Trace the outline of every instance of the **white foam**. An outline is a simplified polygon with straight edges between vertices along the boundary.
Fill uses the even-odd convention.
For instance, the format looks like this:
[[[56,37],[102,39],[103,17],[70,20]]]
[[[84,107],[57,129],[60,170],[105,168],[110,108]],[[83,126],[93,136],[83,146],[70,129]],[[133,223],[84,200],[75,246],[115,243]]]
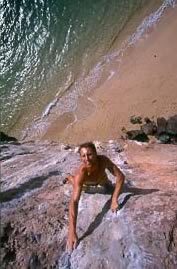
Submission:
[[[50,112],[53,107],[55,107],[58,101],[58,98],[56,98],[50,103],[49,104],[43,113],[41,118],[43,118],[49,115]]]
[[[155,26],[159,21],[166,8],[170,7],[174,7],[176,4],[176,0],[166,0],[159,8],[158,10],[152,13],[147,17],[145,18],[138,28],[137,28],[135,33],[128,38],[128,45],[131,45],[136,43],[147,31],[149,29]]]

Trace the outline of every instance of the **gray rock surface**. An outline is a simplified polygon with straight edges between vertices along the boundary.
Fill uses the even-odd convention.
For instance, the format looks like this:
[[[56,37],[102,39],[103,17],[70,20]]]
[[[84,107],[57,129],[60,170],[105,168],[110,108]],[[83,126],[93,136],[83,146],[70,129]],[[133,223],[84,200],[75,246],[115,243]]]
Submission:
[[[25,268],[95,269],[177,269],[177,263],[177,147],[173,145],[138,143],[131,141],[122,142],[110,141],[108,142],[96,143],[99,153],[108,155],[120,168],[126,175],[125,185],[119,200],[121,207],[117,214],[110,212],[111,195],[98,193],[92,194],[83,193],[79,205],[78,223],[77,228],[79,240],[78,248],[71,253],[65,251],[68,221],[68,205],[72,189],[70,185],[63,185],[62,180],[68,172],[74,172],[79,163],[79,158],[76,146],[51,143],[36,144],[32,142],[18,145],[9,144],[1,145],[1,222],[1,268],[12,268],[16,269]],[[114,184],[114,178],[109,174],[110,179]]]

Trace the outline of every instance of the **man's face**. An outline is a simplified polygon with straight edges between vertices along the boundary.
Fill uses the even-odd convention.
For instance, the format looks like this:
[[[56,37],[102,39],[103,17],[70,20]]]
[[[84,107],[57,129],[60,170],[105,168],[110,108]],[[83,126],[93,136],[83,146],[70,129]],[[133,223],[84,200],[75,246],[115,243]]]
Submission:
[[[92,166],[96,163],[97,159],[97,153],[91,148],[82,148],[80,151],[80,156],[81,160],[87,167],[91,167]]]

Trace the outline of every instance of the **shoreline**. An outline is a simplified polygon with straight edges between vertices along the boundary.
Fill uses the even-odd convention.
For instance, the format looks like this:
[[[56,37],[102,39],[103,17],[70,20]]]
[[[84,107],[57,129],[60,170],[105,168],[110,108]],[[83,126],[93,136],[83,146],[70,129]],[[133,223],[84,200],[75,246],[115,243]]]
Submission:
[[[86,116],[82,119],[75,121],[66,128],[59,132],[60,120],[56,120],[55,124],[51,124],[51,126],[41,140],[52,140],[69,143],[79,143],[88,140],[99,140],[103,141],[113,139],[119,139],[121,135],[121,129],[124,127],[128,129],[135,129],[136,127],[131,124],[129,120],[132,115],[152,118],[173,116],[177,111],[177,92],[175,88],[177,84],[177,57],[175,53],[177,45],[177,38],[174,31],[177,27],[177,22],[175,19],[177,16],[177,6],[173,8],[167,9],[156,26],[149,30],[148,33],[135,44],[127,49],[123,57],[119,74],[114,74],[110,79],[106,81],[98,88],[87,96],[92,99],[96,106],[90,113],[90,106],[82,100],[79,101],[79,111],[78,115],[82,118],[82,112],[86,113]],[[113,62],[113,65],[118,63]]]

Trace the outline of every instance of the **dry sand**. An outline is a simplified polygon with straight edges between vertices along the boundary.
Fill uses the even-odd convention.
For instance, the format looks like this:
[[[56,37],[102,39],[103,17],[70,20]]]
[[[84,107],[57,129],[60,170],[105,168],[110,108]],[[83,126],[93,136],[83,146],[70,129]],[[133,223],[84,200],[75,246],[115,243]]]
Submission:
[[[125,127],[129,129],[137,128],[130,123],[130,116],[135,115],[145,117],[147,116],[155,119],[159,116],[163,116],[167,117],[177,114],[177,7],[167,10],[166,11],[158,24],[133,46],[128,49],[123,57],[119,74],[117,73],[92,93],[91,97],[94,101],[96,108],[92,105],[92,110],[86,100],[80,100],[77,115],[79,120],[68,126],[67,128],[61,127],[61,123],[65,122],[66,126],[71,122],[71,114],[68,122],[61,117],[50,127],[48,131],[43,137],[43,139],[54,140],[70,143],[78,143],[89,140],[99,140],[103,141],[107,140],[120,138],[122,133],[121,128]],[[112,64],[116,66],[117,62]]]

